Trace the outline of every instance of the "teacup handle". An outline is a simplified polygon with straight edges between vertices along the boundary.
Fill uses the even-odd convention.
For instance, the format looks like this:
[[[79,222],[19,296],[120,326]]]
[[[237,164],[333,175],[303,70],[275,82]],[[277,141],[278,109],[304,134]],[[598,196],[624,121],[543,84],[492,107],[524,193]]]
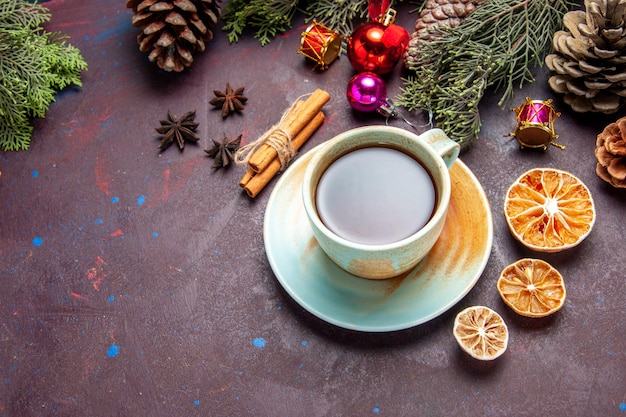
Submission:
[[[455,162],[460,152],[460,145],[448,137],[444,131],[440,129],[435,128],[427,131],[418,136],[419,138],[431,145],[438,154],[442,157],[448,168]]]

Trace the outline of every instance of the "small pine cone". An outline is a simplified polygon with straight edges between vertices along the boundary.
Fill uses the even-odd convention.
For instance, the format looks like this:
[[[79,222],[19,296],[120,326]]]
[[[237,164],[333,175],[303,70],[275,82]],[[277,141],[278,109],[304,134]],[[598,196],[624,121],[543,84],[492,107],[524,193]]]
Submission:
[[[617,112],[626,102],[626,6],[626,0],[585,0],[585,11],[577,10],[566,13],[563,18],[564,30],[557,31],[553,37],[553,52],[545,57],[545,61],[550,73],[548,82],[551,89],[558,93],[564,94],[564,100],[575,112],[599,112],[610,114]]]
[[[597,137],[595,155],[598,163],[596,167],[596,172],[599,177],[613,186],[619,188],[626,188],[626,116],[621,118],[614,123],[609,124]]]
[[[459,26],[463,21],[483,0],[426,0],[424,7],[416,21],[415,26],[415,30],[412,34],[404,55],[405,67],[410,68],[418,61],[418,57],[420,53],[420,43],[433,40],[436,36],[432,29],[440,27],[448,27],[453,28]]]
[[[143,29],[137,38],[140,51],[149,53],[148,58],[151,62],[155,62],[162,70],[180,72],[192,64],[194,53],[205,51],[205,43],[213,39],[212,31],[221,16],[220,0],[127,0],[126,6],[134,11],[131,25]]]

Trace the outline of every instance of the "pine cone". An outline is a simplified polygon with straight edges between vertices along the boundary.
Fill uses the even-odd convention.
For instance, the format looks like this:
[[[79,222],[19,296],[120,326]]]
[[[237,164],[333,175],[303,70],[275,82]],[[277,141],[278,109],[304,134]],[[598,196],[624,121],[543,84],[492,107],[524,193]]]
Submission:
[[[194,53],[205,51],[205,42],[212,40],[213,36],[212,30],[221,16],[220,0],[127,0],[126,6],[134,11],[131,25],[143,29],[137,38],[140,51],[145,52],[150,51],[148,58],[151,62],[155,62],[162,70],[179,72],[192,65]]]
[[[614,123],[609,124],[597,137],[595,155],[598,162],[596,168],[596,172],[599,177],[617,188],[626,188],[626,116],[621,118]]]
[[[431,41],[436,37],[431,29],[443,26],[453,28],[459,26],[463,21],[483,0],[426,0],[424,7],[416,21],[415,26],[415,30],[412,34],[404,55],[404,60],[406,68],[411,68],[414,63],[418,61],[418,57],[420,53],[420,42],[426,42]]]
[[[547,55],[545,61],[550,71],[549,85],[553,91],[564,94],[564,100],[575,112],[599,112],[610,114],[617,112],[626,100],[626,0],[585,0],[585,11],[579,10],[566,13],[563,20],[565,30],[557,31],[553,37],[553,53]]]

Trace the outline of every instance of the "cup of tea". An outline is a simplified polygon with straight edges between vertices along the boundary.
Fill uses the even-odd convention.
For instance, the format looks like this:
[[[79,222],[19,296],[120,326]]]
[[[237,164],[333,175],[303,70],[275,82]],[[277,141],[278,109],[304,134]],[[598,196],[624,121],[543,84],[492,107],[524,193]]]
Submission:
[[[451,139],[440,129],[431,129],[419,135],[399,128],[387,126],[367,126],[346,131],[329,140],[315,153],[305,171],[302,186],[303,203],[309,223],[320,247],[339,267],[356,276],[371,279],[385,279],[401,275],[417,265],[433,247],[444,226],[450,199],[451,183],[448,169],[457,158],[460,150],[459,144]]]

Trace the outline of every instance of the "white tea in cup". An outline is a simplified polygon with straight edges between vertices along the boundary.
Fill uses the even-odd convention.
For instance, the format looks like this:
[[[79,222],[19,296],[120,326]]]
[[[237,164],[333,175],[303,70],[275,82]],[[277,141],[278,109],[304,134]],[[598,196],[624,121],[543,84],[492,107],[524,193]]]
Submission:
[[[318,182],[315,200],[317,211],[321,220],[331,231],[348,240],[364,244],[387,244],[401,240],[417,232],[428,222],[434,213],[437,196],[436,189],[429,171],[417,160],[407,153],[389,146],[367,146],[350,151],[336,159],[324,172]]]
[[[410,270],[429,252],[443,229],[449,204],[451,187],[448,169],[459,155],[459,144],[449,139],[441,129],[432,129],[418,136],[406,130],[387,126],[369,126],[349,130],[331,139],[315,153],[305,171],[302,187],[303,202],[309,223],[322,250],[341,268],[359,277],[374,279],[392,278]]]

